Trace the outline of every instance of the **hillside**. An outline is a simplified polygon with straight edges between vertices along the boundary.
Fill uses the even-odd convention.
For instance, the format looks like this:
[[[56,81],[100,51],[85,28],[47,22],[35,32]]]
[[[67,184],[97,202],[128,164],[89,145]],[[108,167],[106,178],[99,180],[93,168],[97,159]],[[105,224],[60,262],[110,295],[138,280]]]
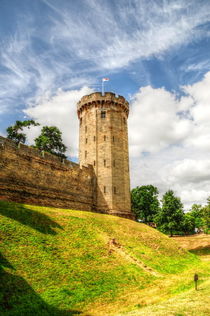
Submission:
[[[0,315],[74,315],[78,314],[89,315],[111,315],[117,312],[131,309],[138,305],[143,305],[156,302],[160,299],[167,298],[177,293],[182,289],[190,289],[193,285],[192,279],[195,268],[205,280],[205,268],[200,263],[199,258],[183,249],[173,240],[146,225],[129,220],[112,216],[80,211],[57,209],[33,206],[0,201],[0,250],[1,268],[0,299]]]

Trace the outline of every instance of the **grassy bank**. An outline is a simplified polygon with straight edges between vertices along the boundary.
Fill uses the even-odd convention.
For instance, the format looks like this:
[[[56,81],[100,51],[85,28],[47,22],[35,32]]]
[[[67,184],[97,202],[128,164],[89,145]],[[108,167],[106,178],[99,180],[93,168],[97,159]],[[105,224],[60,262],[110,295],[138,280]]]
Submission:
[[[197,256],[183,249],[173,240],[146,225],[113,216],[85,212],[24,205],[0,201],[0,250],[1,268],[0,300],[1,304],[0,315],[74,315],[78,314],[89,315],[111,315],[120,311],[131,309],[137,305],[149,304],[174,295],[193,286],[191,279],[195,269],[199,270],[205,280],[205,269]]]

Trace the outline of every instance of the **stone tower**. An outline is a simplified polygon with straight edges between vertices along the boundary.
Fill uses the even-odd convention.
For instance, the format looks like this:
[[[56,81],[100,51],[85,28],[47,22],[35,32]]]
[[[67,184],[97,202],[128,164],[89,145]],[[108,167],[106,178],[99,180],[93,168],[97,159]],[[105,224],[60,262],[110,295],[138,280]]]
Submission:
[[[80,165],[92,164],[95,172],[95,190],[94,207],[97,212],[107,213],[128,218],[134,218],[131,212],[130,193],[129,162],[128,151],[128,143],[127,120],[129,112],[129,105],[124,97],[115,95],[114,93],[106,92],[103,96],[100,92],[96,92],[82,97],[78,104],[77,110],[80,123],[79,156]]]

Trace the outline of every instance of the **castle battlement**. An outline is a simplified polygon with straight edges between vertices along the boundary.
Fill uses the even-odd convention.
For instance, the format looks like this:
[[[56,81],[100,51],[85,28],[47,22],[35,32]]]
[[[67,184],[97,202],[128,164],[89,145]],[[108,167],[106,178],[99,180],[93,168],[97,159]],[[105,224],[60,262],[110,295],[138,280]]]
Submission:
[[[83,96],[77,105],[77,109],[78,117],[80,118],[83,111],[88,109],[94,106],[94,107],[101,108],[108,108],[112,106],[122,108],[123,110],[126,114],[128,117],[129,111],[129,104],[127,100],[122,96],[119,95],[119,96],[111,92],[105,92],[103,96],[102,93],[98,92],[91,93],[93,94]]]

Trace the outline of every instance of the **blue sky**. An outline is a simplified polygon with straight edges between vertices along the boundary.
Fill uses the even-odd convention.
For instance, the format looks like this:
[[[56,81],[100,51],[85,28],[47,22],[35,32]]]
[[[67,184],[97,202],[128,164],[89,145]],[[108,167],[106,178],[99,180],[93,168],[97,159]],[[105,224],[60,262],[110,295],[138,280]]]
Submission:
[[[171,187],[181,197],[187,207],[193,203],[204,203],[209,194],[210,178],[209,168],[210,132],[207,121],[210,104],[209,88],[210,80],[210,0],[204,0],[135,0],[27,0],[0,0],[0,134],[5,135],[5,128],[18,119],[33,118],[44,124],[57,125],[62,131],[71,156],[76,159],[78,148],[78,126],[75,108],[78,100],[82,95],[101,89],[101,78],[106,77],[111,79],[106,84],[106,90],[115,92],[126,97],[130,103],[131,111],[129,121],[129,131],[131,178],[132,186],[152,183],[157,186],[162,194]],[[29,132],[29,144],[39,131],[37,127]]]

